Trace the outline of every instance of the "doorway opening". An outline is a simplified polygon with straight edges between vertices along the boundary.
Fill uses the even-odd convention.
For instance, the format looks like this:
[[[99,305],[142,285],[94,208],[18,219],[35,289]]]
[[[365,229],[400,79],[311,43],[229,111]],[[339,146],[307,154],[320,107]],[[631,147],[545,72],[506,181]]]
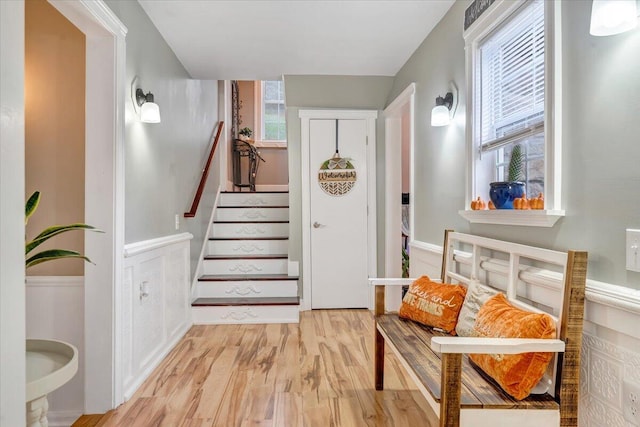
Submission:
[[[341,295],[335,289],[323,294],[323,300],[316,302],[314,290],[321,288],[331,277],[321,274],[330,269],[337,274],[350,268],[351,253],[358,252],[362,255],[358,270],[362,273],[352,280],[354,295],[363,290],[365,302],[359,299],[357,307],[373,308],[373,293],[366,279],[377,275],[376,205],[376,145],[375,140],[377,111],[357,110],[310,110],[299,110],[301,124],[302,216],[303,280],[302,309],[344,307],[343,302],[335,302]],[[361,225],[365,226],[364,237],[352,237],[335,232],[342,229],[346,221],[345,216],[349,214],[337,199],[348,199],[352,193],[358,198],[355,207],[361,215]],[[344,187],[339,195],[332,191],[330,196],[324,196],[321,184],[328,179],[334,179]],[[357,152],[356,147],[341,146],[342,136],[346,136],[353,132],[352,137],[363,145],[363,152]],[[355,185],[350,191],[353,172],[348,158],[352,155],[344,149],[354,150]],[[325,164],[331,164],[332,159],[335,164],[328,169],[344,171],[336,177],[328,178],[329,173],[325,171]],[[331,253],[332,248],[350,248],[350,253],[338,252]],[[360,186],[361,192],[355,192],[359,175],[363,176]],[[329,197],[335,197],[335,205]],[[344,233],[350,233],[350,229],[346,229]],[[331,256],[340,253],[339,257]]]
[[[71,2],[64,0],[48,0],[53,6],[86,36],[85,131],[85,188],[84,221],[104,230],[104,234],[91,233],[85,234],[84,249],[96,264],[85,265],[84,314],[84,336],[85,366],[84,413],[104,413],[122,402],[122,363],[120,349],[123,344],[120,331],[124,236],[124,110],[126,45],[125,40],[127,29],[103,1],[81,2]]]
[[[385,239],[385,277],[403,277],[403,270],[409,270],[409,266],[402,265],[409,262],[409,247],[413,239],[414,221],[414,129],[415,83],[411,83],[384,111],[385,123]],[[386,310],[395,310],[401,303],[402,294],[400,289],[386,289]],[[405,249],[407,255],[405,259]]]

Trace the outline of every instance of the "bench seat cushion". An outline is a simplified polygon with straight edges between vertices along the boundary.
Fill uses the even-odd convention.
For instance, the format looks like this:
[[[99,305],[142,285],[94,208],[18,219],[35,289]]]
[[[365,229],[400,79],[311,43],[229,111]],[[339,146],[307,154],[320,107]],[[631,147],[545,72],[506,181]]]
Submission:
[[[410,320],[399,318],[398,314],[390,313],[376,317],[377,328],[385,338],[386,343],[407,362],[403,364],[422,385],[436,402],[440,402],[441,396],[441,355],[431,350],[430,344],[432,336],[444,336],[445,334]],[[463,409],[484,408],[505,409],[509,408],[522,409],[547,409],[558,410],[558,405],[550,394],[532,395],[522,400],[516,400],[501,389],[499,385],[492,381],[482,372],[472,366],[467,356],[463,354],[462,368],[461,406]]]

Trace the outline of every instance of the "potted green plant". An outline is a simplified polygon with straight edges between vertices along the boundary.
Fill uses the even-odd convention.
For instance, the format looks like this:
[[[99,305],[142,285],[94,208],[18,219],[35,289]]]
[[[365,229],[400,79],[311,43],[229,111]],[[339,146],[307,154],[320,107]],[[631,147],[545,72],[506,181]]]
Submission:
[[[239,135],[240,139],[245,140],[249,139],[252,135],[252,130],[246,126],[239,131]]]
[[[49,227],[44,230],[31,240],[25,242],[25,263],[26,269],[41,263],[58,259],[71,258],[79,258],[91,263],[89,258],[76,251],[63,249],[49,249],[30,255],[33,250],[49,239],[62,233],[74,230],[89,230],[97,232],[103,232],[94,227],[83,223],[76,223],[67,225],[57,225]],[[40,191],[35,191],[28,199],[25,206],[25,226],[29,219],[35,213],[40,201]]]
[[[524,165],[522,148],[520,144],[515,144],[512,149],[508,169],[508,174],[507,181],[497,182],[490,183],[490,198],[496,209],[513,209],[513,201],[523,196],[525,192],[525,188],[523,166]]]

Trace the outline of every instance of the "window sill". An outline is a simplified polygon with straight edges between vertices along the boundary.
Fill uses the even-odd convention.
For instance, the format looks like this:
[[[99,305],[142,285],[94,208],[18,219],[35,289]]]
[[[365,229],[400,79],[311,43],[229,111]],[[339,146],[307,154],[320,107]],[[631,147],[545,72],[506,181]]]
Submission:
[[[471,223],[475,223],[522,226],[543,227],[552,227],[561,217],[565,216],[565,210],[518,210],[505,209],[501,210],[460,210],[459,214]]]
[[[285,141],[276,141],[278,142],[270,141],[255,141],[254,144],[256,148],[282,148],[286,149],[287,147],[287,142]]]

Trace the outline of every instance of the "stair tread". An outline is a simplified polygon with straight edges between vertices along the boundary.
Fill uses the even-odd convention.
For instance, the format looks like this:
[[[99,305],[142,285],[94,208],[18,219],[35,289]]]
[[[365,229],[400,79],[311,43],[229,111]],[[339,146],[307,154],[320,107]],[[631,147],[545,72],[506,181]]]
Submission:
[[[290,238],[286,237],[232,237],[211,237],[207,240],[212,241],[241,241],[250,240],[263,241],[276,240],[280,241],[283,240],[287,240]]]
[[[245,306],[250,305],[254,306],[259,305],[265,306],[280,305],[299,305],[299,297],[266,297],[244,298],[198,298],[192,302],[191,306]]]
[[[284,274],[257,274],[255,275],[203,275],[199,277],[198,281],[268,281],[291,280],[297,280],[300,278],[297,276],[291,276]]]
[[[224,191],[220,193],[223,194],[272,194],[278,194],[289,193],[289,191],[264,191],[244,192]]]
[[[216,208],[221,209],[278,209],[276,208],[282,209],[289,208],[289,206],[287,205],[270,205],[266,206],[248,205],[243,206],[239,205],[225,205],[223,206],[219,206]]]
[[[289,223],[289,221],[287,220],[273,221],[222,221],[214,220],[213,223],[216,224],[259,224],[280,223]]]
[[[204,256],[204,260],[228,260],[249,259],[258,260],[281,259],[287,259],[289,255],[285,254],[260,254],[256,255],[242,254],[238,255],[232,254],[234,255],[208,255]]]

